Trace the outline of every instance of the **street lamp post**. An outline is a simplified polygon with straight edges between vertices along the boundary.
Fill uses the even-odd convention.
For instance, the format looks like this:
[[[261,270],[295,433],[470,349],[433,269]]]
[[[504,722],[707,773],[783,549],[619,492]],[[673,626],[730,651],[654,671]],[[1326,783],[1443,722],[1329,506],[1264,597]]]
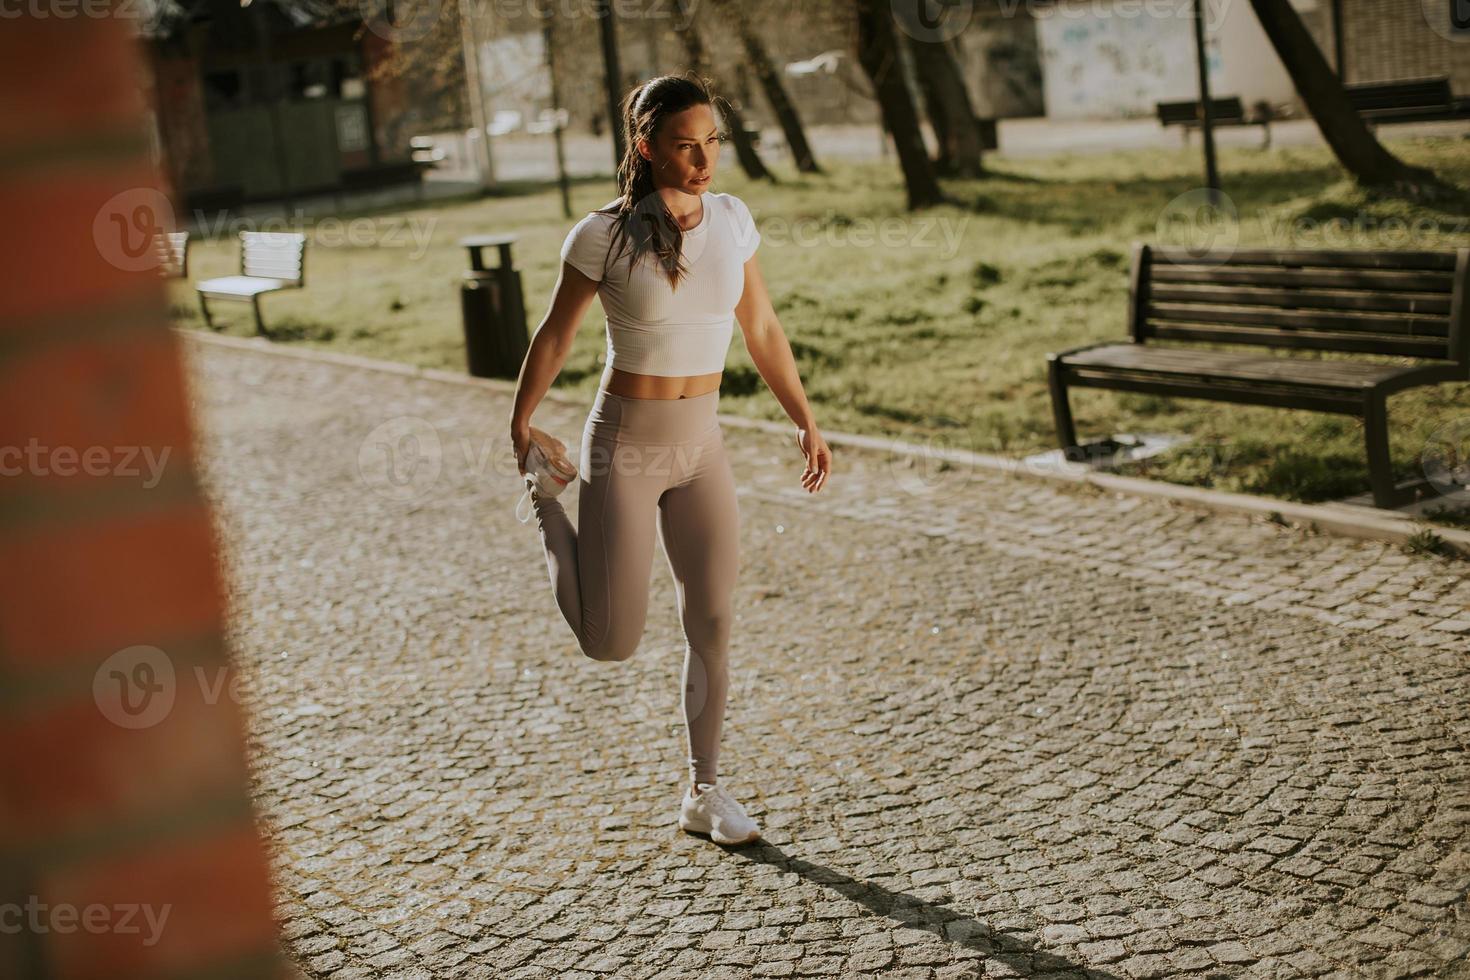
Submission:
[[[1205,0],[1194,0],[1194,31],[1197,61],[1200,119],[1205,158],[1206,184],[1211,191],[1220,192],[1220,185],[1216,157],[1213,129],[1213,122],[1208,81],[1208,70],[1204,28]]]

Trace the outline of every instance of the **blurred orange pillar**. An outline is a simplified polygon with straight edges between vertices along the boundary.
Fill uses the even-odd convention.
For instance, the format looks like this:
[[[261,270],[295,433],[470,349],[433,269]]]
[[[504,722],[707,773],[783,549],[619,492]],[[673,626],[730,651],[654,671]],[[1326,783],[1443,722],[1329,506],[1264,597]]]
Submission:
[[[210,516],[200,489],[180,351],[167,322],[165,289],[152,267],[151,230],[173,224],[168,194],[150,165],[135,41],[127,17],[141,16],[142,4],[105,7],[72,0],[26,0],[0,23],[0,468],[0,978],[284,978],[267,853],[251,807],[242,710],[224,637],[224,596]]]

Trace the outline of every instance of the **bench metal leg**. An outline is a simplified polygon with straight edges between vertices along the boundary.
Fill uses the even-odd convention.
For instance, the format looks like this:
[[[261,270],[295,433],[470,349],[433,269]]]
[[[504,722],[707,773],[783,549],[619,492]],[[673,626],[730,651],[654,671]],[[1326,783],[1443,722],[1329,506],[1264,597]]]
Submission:
[[[1056,435],[1061,449],[1065,451],[1076,445],[1075,427],[1069,404],[1067,389],[1062,375],[1061,362],[1054,358],[1048,358],[1048,382],[1050,390]]]
[[[257,335],[264,335],[265,333],[262,320],[259,301],[259,295],[252,296],[252,305],[254,312],[254,316]]]
[[[207,298],[203,293],[199,293],[199,297],[203,318],[206,325],[209,329],[214,329],[214,327],[207,303]]]
[[[1386,509],[1392,508],[1398,502],[1394,479],[1392,474],[1387,419],[1386,395],[1377,394],[1368,396],[1364,418],[1367,456],[1371,488],[1375,506]]]

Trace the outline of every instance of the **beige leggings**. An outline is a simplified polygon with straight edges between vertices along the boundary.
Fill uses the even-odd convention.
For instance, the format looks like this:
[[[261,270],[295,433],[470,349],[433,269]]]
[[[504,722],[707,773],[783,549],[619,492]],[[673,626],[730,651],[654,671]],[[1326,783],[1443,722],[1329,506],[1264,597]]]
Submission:
[[[688,762],[692,780],[714,784],[726,704],[733,593],[738,570],[739,517],[734,480],[717,417],[718,389],[695,397],[667,399],[628,398],[600,388],[584,428],[580,450],[577,527],[572,526],[560,499],[531,498],[557,603],[586,657],[623,662],[635,654],[645,630],[656,523],[673,577],[686,644],[682,702],[687,725]]]

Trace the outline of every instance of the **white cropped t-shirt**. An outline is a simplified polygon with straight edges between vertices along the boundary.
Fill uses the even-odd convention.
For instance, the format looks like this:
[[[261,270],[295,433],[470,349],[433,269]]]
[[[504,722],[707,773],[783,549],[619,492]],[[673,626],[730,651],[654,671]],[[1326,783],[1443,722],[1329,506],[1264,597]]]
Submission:
[[[722,372],[735,325],[734,310],[744,291],[744,264],[755,252],[761,238],[747,205],[733,194],[702,192],[703,216],[698,225],[683,232],[682,257],[688,271],[675,291],[655,257],[647,253],[630,271],[630,246],[620,234],[616,255],[609,255],[609,242],[616,217],[591,211],[570,230],[561,249],[561,258],[599,284],[598,293],[606,315],[607,366],[634,373],[664,376],[690,376]]]

